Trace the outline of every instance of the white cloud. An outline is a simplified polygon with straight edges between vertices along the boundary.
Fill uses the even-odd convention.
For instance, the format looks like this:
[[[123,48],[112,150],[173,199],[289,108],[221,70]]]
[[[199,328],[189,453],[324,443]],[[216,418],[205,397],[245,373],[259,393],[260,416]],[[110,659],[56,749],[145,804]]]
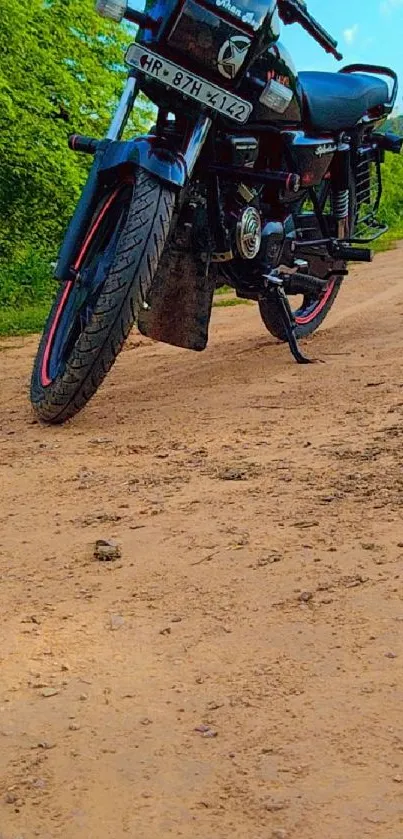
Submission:
[[[353,44],[356,39],[356,37],[358,33],[359,28],[358,24],[356,24],[350,28],[345,29],[343,33],[346,43],[350,45]]]

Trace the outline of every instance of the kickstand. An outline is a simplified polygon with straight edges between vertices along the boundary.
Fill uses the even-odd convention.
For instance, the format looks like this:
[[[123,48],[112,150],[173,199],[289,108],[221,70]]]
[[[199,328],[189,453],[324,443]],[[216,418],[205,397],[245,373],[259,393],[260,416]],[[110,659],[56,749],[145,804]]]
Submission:
[[[310,364],[316,362],[310,359],[301,352],[295,335],[293,319],[292,313],[286,293],[281,283],[272,280],[267,288],[267,292],[273,299],[274,304],[277,308],[277,311],[285,331],[290,350],[295,360],[300,364]]]

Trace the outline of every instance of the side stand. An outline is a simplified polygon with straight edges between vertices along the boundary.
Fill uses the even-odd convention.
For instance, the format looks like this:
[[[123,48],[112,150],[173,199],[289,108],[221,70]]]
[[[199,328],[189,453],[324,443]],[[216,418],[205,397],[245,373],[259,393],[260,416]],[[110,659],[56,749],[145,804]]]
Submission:
[[[276,310],[285,332],[290,350],[295,360],[300,364],[309,364],[316,362],[310,359],[301,352],[295,334],[295,323],[293,317],[291,308],[285,291],[281,279],[272,275],[265,276],[266,284],[266,293],[270,300],[271,304]]]

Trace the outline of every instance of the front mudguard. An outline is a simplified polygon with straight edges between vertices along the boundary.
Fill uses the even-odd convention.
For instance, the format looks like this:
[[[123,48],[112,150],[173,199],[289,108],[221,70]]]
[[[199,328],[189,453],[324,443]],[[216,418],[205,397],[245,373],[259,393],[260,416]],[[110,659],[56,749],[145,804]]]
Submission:
[[[132,172],[140,168],[152,174],[162,182],[179,189],[184,187],[188,178],[187,166],[183,153],[175,149],[172,149],[159,138],[152,135],[148,135],[127,142],[123,141],[111,142],[106,146],[99,172],[108,177],[118,173],[120,169]]]
[[[94,212],[107,186],[122,178],[135,173],[140,168],[151,173],[163,183],[179,190],[186,185],[189,173],[185,157],[180,151],[170,148],[159,138],[152,134],[129,141],[115,141],[103,140],[99,142],[92,167],[61,247],[55,272],[56,279],[61,282],[74,279],[72,268],[79,253]]]
[[[215,285],[214,274],[206,271],[206,266],[191,249],[185,253],[178,253],[171,242],[165,250],[138,319],[138,326],[141,332],[155,340],[198,351],[206,348]],[[98,144],[94,162],[61,249],[55,273],[57,279],[61,282],[75,278],[71,268],[75,263],[97,205],[108,187],[142,169],[156,177],[164,184],[179,191],[185,187],[191,173],[185,155],[175,149],[171,149],[157,137],[150,135],[126,142],[102,141]]]

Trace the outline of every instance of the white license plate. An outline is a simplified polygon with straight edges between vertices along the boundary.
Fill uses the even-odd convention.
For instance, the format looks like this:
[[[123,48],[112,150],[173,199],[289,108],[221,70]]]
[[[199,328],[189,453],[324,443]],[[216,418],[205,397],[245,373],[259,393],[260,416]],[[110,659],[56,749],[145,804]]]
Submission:
[[[200,77],[190,73],[181,67],[137,44],[132,44],[127,51],[126,63],[165,85],[218,112],[222,115],[239,123],[245,123],[249,117],[253,108],[252,104],[207,81]]]

